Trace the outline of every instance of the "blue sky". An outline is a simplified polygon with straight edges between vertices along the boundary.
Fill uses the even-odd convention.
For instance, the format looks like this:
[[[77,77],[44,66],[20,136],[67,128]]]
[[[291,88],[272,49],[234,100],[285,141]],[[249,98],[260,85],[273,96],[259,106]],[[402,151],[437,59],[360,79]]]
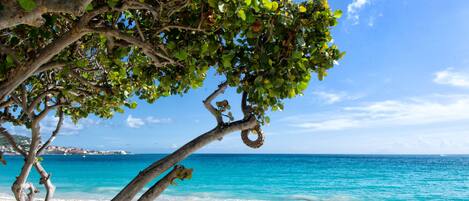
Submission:
[[[265,145],[256,151],[242,144],[239,133],[233,133],[222,141],[213,143],[199,152],[206,153],[312,153],[424,154],[469,154],[469,23],[469,1],[463,0],[442,1],[444,0],[330,0],[331,8],[344,10],[344,14],[333,31],[336,45],[348,53],[338,66],[334,67],[324,81],[313,80],[303,96],[286,101],[285,111],[271,113],[271,124],[264,127],[266,138]],[[176,96],[162,99],[151,105],[141,102],[136,110],[128,110],[123,114],[117,114],[112,120],[100,120],[92,117],[81,121],[76,126],[67,120],[62,134],[54,144],[106,150],[113,149],[123,149],[138,153],[164,153],[172,151],[215,125],[214,118],[202,107],[202,101],[216,86],[221,78],[210,77],[202,88],[193,91],[182,97]],[[52,129],[54,118],[48,117],[42,126],[46,136]],[[239,96],[232,90],[228,90],[223,97],[234,103],[239,101]],[[24,129],[14,128],[14,133],[25,134]]]

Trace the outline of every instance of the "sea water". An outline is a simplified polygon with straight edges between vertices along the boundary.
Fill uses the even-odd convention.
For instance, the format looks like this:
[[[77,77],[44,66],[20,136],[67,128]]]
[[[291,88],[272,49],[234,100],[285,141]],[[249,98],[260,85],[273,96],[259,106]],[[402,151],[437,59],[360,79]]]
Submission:
[[[459,155],[450,155],[446,156],[434,155],[282,155],[204,154],[195,154],[181,163],[185,166],[194,169],[192,179],[178,182],[170,187],[159,200],[205,200],[209,201],[218,200],[236,201],[253,200],[342,200],[469,200],[469,156]],[[165,155],[159,154],[139,154],[137,155],[87,156],[44,156],[43,166],[52,174],[52,181],[57,187],[55,198],[70,200],[109,200],[141,170]],[[7,156],[8,166],[0,166],[0,200],[11,197],[9,187],[18,173],[23,160],[16,156]],[[35,172],[29,179],[38,186],[38,176]]]

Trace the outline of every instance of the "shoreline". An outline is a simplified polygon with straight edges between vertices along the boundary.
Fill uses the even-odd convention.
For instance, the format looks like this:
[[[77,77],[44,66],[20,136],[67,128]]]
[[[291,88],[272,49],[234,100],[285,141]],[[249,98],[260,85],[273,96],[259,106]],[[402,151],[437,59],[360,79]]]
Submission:
[[[177,196],[175,195],[167,195],[163,194],[156,200],[161,201],[266,201],[268,200],[248,199],[228,198],[224,198],[215,196],[211,196],[210,197],[211,193],[202,193],[198,195]],[[79,196],[73,197],[66,197],[54,196],[53,200],[56,201],[107,201],[111,198],[97,198],[99,199],[91,198],[80,198]],[[0,201],[15,201],[13,195],[5,193],[0,193]],[[311,199],[307,199],[303,196],[294,196],[290,198],[292,198],[295,200],[306,200],[317,200],[311,196]],[[35,199],[37,201],[44,201],[44,199],[37,195]]]

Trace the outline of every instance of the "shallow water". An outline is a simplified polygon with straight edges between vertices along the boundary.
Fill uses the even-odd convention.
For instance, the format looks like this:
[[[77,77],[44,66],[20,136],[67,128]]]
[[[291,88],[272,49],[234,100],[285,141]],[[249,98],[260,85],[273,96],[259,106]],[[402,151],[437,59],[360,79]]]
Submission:
[[[160,200],[170,201],[175,200],[227,200],[231,201],[242,200],[469,200],[469,156],[438,156],[384,155],[250,155],[228,154],[201,154],[192,156],[181,164],[194,169],[192,180],[181,181],[175,186],[171,186]],[[45,156],[43,165],[52,175],[52,179],[57,188],[56,197],[61,199],[108,200],[142,169],[165,155],[157,154],[146,154],[144,155],[104,156]],[[10,185],[18,174],[22,159],[18,157],[7,156],[8,166],[0,166],[0,200],[7,199]],[[38,178],[37,174],[33,174],[31,180],[37,184]]]

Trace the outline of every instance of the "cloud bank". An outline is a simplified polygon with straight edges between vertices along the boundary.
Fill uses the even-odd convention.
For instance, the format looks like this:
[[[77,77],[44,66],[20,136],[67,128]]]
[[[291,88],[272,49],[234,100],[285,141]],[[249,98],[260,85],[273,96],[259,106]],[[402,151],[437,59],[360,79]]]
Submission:
[[[353,106],[340,108],[339,111],[320,114],[309,116],[294,116],[284,119],[291,126],[313,132],[318,131],[324,131],[343,130],[357,128],[390,127],[397,126],[420,125],[449,122],[461,120],[469,120],[469,95],[454,94],[452,95],[434,95],[426,97],[403,99],[405,100],[387,100],[361,104]]]

